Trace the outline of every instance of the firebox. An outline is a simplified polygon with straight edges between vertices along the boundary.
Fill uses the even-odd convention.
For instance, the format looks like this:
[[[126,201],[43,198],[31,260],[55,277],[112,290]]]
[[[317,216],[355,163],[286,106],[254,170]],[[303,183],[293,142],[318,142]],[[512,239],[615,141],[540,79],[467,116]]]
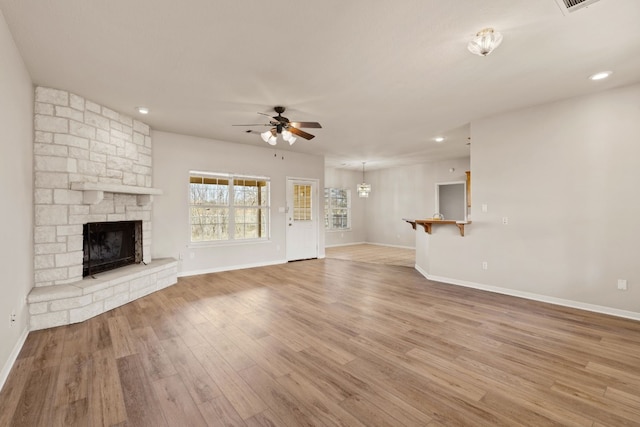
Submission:
[[[125,266],[142,262],[143,258],[142,231],[142,221],[119,221],[115,222],[108,222],[88,223],[83,225],[83,277]]]

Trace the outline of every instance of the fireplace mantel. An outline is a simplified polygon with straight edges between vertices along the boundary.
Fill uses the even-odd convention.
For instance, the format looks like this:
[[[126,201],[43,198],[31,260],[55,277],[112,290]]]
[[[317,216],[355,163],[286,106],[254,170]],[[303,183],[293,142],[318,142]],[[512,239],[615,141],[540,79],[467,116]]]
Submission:
[[[160,195],[163,193],[161,189],[147,187],[102,183],[79,182],[71,182],[71,190],[83,191],[83,204],[97,204],[103,200],[105,192],[137,195],[137,204],[141,206],[149,204],[153,195]]]

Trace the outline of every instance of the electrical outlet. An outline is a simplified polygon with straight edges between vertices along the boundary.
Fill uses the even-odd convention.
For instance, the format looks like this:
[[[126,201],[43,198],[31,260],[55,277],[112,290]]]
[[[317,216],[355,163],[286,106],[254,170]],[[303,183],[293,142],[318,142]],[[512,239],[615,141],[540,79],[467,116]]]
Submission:
[[[504,225],[508,225],[509,221],[508,217],[502,217],[502,224]]]
[[[618,279],[617,285],[617,289],[620,290],[624,290],[626,291],[628,289],[627,284],[627,280],[625,279]]]
[[[481,210],[483,213],[487,213],[488,211],[488,205],[486,204],[482,204],[481,206]]]
[[[15,324],[16,320],[16,314],[14,309],[11,313],[10,318],[10,325],[11,327]]]
[[[488,263],[487,261],[483,261],[482,264],[482,269],[484,270],[488,270]]]

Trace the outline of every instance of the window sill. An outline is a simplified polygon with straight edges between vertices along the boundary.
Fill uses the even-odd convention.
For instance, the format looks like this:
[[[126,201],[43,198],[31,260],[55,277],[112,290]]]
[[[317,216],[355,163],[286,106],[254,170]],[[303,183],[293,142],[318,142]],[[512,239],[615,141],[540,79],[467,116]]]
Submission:
[[[353,230],[350,228],[346,228],[342,229],[325,229],[325,232],[333,233],[344,232],[350,232]]]

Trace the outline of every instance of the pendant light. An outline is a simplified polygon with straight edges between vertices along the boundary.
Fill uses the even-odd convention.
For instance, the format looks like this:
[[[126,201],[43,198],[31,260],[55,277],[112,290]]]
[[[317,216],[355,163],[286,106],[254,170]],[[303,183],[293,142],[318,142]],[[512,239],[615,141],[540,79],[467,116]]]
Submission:
[[[358,196],[361,198],[368,198],[371,191],[371,185],[366,183],[365,178],[365,163],[367,162],[362,162],[362,172],[363,176],[362,183],[358,184],[357,187]]]
[[[503,36],[492,28],[485,28],[477,33],[475,37],[470,41],[467,47],[470,52],[480,56],[487,56],[502,43]]]

